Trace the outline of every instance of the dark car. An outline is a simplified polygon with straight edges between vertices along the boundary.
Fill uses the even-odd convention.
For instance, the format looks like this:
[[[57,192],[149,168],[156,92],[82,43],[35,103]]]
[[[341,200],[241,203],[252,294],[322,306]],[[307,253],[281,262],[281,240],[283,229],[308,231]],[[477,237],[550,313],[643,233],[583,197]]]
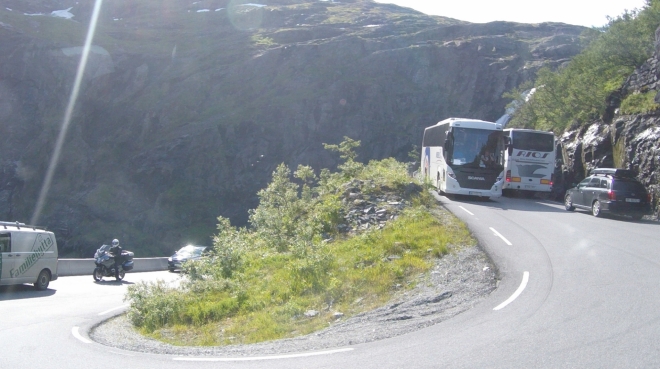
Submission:
[[[645,215],[653,214],[650,202],[650,197],[646,189],[635,177],[635,173],[629,170],[609,168],[600,168],[593,170],[591,175],[580,182],[577,186],[570,189],[566,192],[564,202],[566,210],[572,211],[576,208],[590,210],[594,216],[599,217],[605,214],[610,214],[630,216],[635,220],[639,220]]]
[[[196,260],[201,258],[204,252],[208,248],[205,246],[192,245],[188,245],[183,247],[179,250],[175,252],[175,254],[168,258],[168,267],[169,271],[173,272],[181,269],[183,263],[190,260]]]

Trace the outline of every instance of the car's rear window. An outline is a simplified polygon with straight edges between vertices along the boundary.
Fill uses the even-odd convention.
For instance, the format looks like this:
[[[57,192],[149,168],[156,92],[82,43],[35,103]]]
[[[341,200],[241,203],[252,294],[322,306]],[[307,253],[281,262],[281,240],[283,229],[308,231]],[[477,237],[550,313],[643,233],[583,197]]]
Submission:
[[[623,179],[614,179],[613,182],[613,190],[617,191],[634,192],[645,193],[645,187],[640,183],[636,181]]]

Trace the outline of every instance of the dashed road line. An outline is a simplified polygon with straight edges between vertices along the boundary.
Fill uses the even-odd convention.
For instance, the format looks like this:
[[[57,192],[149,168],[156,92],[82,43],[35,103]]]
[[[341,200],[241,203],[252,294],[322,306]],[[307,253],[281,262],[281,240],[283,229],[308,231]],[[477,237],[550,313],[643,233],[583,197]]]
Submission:
[[[86,343],[88,344],[93,342],[89,340],[82,336],[79,332],[79,328],[78,326],[74,326],[72,329],[72,335],[79,340],[84,343]]]
[[[244,361],[274,360],[279,359],[284,359],[306,357],[322,355],[326,355],[350,351],[355,350],[352,348],[344,348],[340,349],[314,352],[307,353],[303,353],[283,355],[264,356],[256,357],[242,357],[228,358],[206,357],[176,357],[172,360],[179,361],[188,361],[221,362]]]
[[[489,227],[492,232],[494,232],[494,234],[503,240],[507,245],[512,246],[512,243],[509,241],[502,235],[493,228],[491,227]]]
[[[529,272],[525,271],[523,275],[523,278],[521,283],[517,290],[505,301],[499,305],[492,309],[496,311],[501,309],[508,305],[510,303],[514,301],[523,291],[525,289],[529,279]]]
[[[462,206],[459,205],[460,208],[469,214],[474,216],[474,214]]]

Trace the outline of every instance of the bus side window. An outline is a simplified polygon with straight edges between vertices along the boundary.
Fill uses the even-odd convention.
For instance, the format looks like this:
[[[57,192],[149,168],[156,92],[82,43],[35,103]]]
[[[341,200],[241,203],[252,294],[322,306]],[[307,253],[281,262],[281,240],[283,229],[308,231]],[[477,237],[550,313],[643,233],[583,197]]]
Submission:
[[[0,233],[0,252],[11,252],[11,234],[9,233]]]

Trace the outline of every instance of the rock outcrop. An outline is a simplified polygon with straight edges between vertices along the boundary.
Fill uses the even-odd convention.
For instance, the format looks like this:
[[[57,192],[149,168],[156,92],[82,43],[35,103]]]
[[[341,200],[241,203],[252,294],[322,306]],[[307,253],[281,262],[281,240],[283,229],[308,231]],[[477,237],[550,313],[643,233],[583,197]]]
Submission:
[[[452,115],[496,121],[507,103],[501,94],[534,77],[540,66],[559,67],[579,51],[582,27],[554,23],[522,24],[501,22],[472,24],[449,18],[424,15],[410,9],[359,0],[337,2],[269,0],[258,4],[219,0],[184,3],[116,0],[103,3],[88,63],[63,150],[38,223],[56,231],[62,255],[89,256],[100,244],[116,237],[139,255],[166,255],[184,243],[209,244],[218,215],[230,217],[235,224],[245,224],[248,209],[257,206],[256,193],[268,183],[276,166],[283,162],[292,167],[305,163],[315,168],[334,167],[338,159],[324,149],[322,143],[340,143],[345,135],[360,141],[359,161],[391,157],[406,160],[414,145],[419,145],[424,128]],[[7,0],[0,11],[0,174],[0,220],[30,221],[60,129],[75,76],[94,2],[89,0],[69,1]]]
[[[656,219],[660,210],[660,111],[634,115],[619,115],[619,108],[622,100],[628,95],[641,93],[656,92],[655,102],[660,104],[660,27],[656,32],[655,54],[626,80],[623,86],[608,99],[608,108],[603,119],[580,129],[567,132],[561,137],[563,152],[563,171],[555,174],[561,179],[558,188],[558,196],[562,196],[564,190],[571,183],[575,183],[585,177],[591,169],[602,167],[614,167],[631,169],[638,173],[638,177],[651,193]]]

